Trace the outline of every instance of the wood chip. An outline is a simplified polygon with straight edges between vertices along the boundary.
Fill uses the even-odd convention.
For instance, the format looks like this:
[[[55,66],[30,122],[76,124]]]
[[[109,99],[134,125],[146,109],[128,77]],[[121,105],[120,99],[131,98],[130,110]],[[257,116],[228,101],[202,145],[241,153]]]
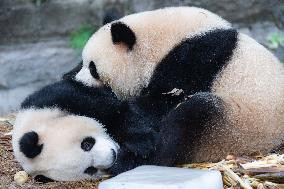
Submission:
[[[284,182],[284,172],[280,172],[278,173],[268,173],[256,175],[253,177],[264,181],[269,181],[278,183],[283,184]]]
[[[225,161],[222,161],[221,163],[220,161],[216,167],[218,169],[222,169],[224,171],[224,175],[226,175],[239,184],[240,184],[241,188],[246,189],[253,189],[250,185],[246,183],[235,173],[229,168],[228,168],[226,164],[225,166]]]
[[[284,165],[277,165],[279,166],[267,167],[263,167],[259,168],[247,169],[243,171],[250,176],[251,176],[267,173],[275,173],[284,172]]]

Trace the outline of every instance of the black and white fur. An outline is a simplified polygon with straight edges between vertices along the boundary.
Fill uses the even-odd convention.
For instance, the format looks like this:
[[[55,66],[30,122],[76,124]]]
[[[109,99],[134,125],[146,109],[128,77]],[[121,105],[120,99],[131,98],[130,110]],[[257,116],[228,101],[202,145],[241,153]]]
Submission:
[[[21,111],[18,113],[13,131],[12,142],[15,156],[25,170],[32,175],[43,175],[46,177],[57,180],[72,180],[95,179],[104,174],[103,170],[109,168],[115,161],[119,149],[119,145],[106,132],[104,125],[114,124],[120,117],[120,113],[118,108],[120,105],[111,91],[106,89],[90,90],[79,83],[63,80],[63,81],[47,86],[31,95],[23,102]],[[95,117],[100,119],[93,119]]]
[[[138,162],[147,163],[151,162],[157,164],[169,166],[192,161],[213,161],[223,159],[229,152],[237,155],[248,154],[256,150],[266,152],[281,144],[283,138],[284,112],[284,79],[283,70],[277,59],[262,46],[247,36],[237,32],[225,21],[207,10],[190,7],[179,8],[169,8],[130,15],[103,27],[91,37],[83,52],[83,63],[73,70],[67,77],[74,77],[85,84],[84,86],[103,88],[105,84],[110,86],[119,99],[126,99],[131,103],[134,97],[133,103],[124,111],[125,118],[121,113],[118,117],[126,120],[124,127],[118,127],[122,132],[129,131],[130,140],[127,152],[133,156],[121,156],[115,165],[111,167],[111,172],[118,172],[126,168],[130,168]],[[176,97],[173,88],[183,92]],[[81,98],[86,100],[84,104],[91,106],[87,101],[93,98]],[[95,111],[99,111],[103,107],[90,108]],[[160,135],[156,141],[156,127]],[[153,147],[158,149],[152,157]],[[100,121],[98,116],[90,116]],[[116,128],[114,123],[108,128]],[[141,158],[141,154],[146,154],[145,158]],[[30,162],[28,158],[22,161]],[[122,140],[116,142],[123,144]],[[31,128],[35,125],[31,122]],[[119,134],[117,136],[128,136]]]
[[[15,156],[25,170],[30,174],[42,179],[47,178],[57,180],[72,180],[95,179],[108,172],[113,174],[117,174],[145,163],[154,163],[149,159],[154,156],[158,135],[158,125],[156,117],[145,111],[144,103],[125,102],[119,101],[108,87],[89,88],[71,79],[64,79],[61,81],[45,87],[31,95],[22,103],[22,108],[17,116],[13,132],[13,138],[12,142]]]
[[[177,112],[183,112],[182,116],[173,116],[179,126],[182,122],[179,134],[189,136],[187,147],[191,149],[189,155],[191,161],[213,161],[221,159],[229,153],[240,155],[249,154],[256,150],[266,152],[281,144],[284,136],[284,78],[283,69],[278,59],[262,46],[246,35],[240,33],[231,27],[229,23],[218,16],[206,10],[193,7],[172,7],[130,15],[106,25],[100,29],[90,38],[85,47],[82,54],[83,61],[82,68],[76,75],[76,79],[88,86],[100,86],[104,84],[109,85],[120,99],[130,99],[148,95],[150,98],[159,100],[167,96],[171,96],[171,91],[176,90],[183,91],[179,100],[173,102],[177,107]],[[171,150],[178,149],[179,139],[172,141],[172,137],[162,140],[162,145],[172,145]],[[174,109],[170,110],[170,115],[176,115]],[[178,106],[182,99],[188,99],[184,103]]]
[[[190,143],[190,135],[183,135],[181,130],[185,125],[180,119],[184,120],[189,111],[182,108],[188,104],[184,102],[175,109],[172,103],[176,97],[165,97],[158,102],[148,95],[142,96],[132,101],[119,101],[107,86],[94,88],[87,87],[65,75],[65,79],[45,87],[31,95],[22,103],[22,109],[17,116],[13,131],[13,146],[15,157],[28,173],[43,181],[53,180],[72,180],[95,179],[106,173],[117,174],[144,164],[166,165],[171,166],[190,161],[191,148],[183,148]],[[180,148],[172,149],[176,144],[176,140]],[[165,146],[164,138],[170,141]]]

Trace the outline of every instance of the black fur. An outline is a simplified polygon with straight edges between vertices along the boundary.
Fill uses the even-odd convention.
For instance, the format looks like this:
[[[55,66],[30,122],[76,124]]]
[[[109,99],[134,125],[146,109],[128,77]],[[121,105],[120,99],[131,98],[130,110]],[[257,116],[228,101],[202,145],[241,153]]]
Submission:
[[[157,118],[149,112],[145,111],[144,107],[134,102],[129,103],[129,109],[125,112],[123,124],[121,124],[119,129],[115,131],[111,131],[116,133],[116,139],[120,145],[120,150],[117,159],[115,163],[108,171],[115,175],[120,173],[131,169],[143,164],[147,164],[149,162],[149,158],[153,156],[156,147],[155,145],[158,138],[159,127]]]
[[[90,151],[93,147],[96,141],[93,137],[86,137],[86,139],[85,137],[81,143],[81,149],[83,149],[85,151]]]
[[[38,145],[39,138],[37,133],[33,131],[30,132],[26,133],[21,137],[21,138],[19,142],[20,151],[25,154],[25,156],[29,158],[33,158],[40,154],[42,150],[43,146],[43,144]]]
[[[219,97],[211,93],[205,92],[197,93],[179,105],[174,109],[161,121],[160,126],[160,139],[156,146],[158,150],[155,157],[157,161],[156,164],[168,166],[173,166],[177,164],[182,164],[191,162],[191,154],[195,146],[197,146],[199,139],[204,133],[205,129],[211,128],[218,121],[220,124],[224,117],[224,104],[223,100]]]
[[[238,34],[236,30],[232,29],[218,29],[206,33],[186,40],[177,46],[160,62],[155,70],[148,87],[142,92],[142,96],[146,94],[156,95],[160,96],[162,94],[170,91],[175,88],[183,89],[185,95],[193,94],[197,92],[201,92],[210,91],[210,88],[216,76],[229,61],[237,44],[237,38]]]
[[[126,117],[132,119],[137,122],[139,120],[144,119],[145,123],[141,124],[137,123],[140,127],[135,126],[135,123],[126,125],[128,126],[124,131],[130,133],[122,137],[129,137],[132,138],[121,143],[122,148],[116,162],[108,171],[113,174],[117,174],[143,164],[151,164],[167,166],[174,166],[178,164],[182,164],[191,162],[191,154],[196,143],[198,143],[199,139],[207,128],[212,128],[216,121],[220,122],[223,118],[224,106],[222,99],[211,93],[204,92],[202,93],[197,93],[186,100],[170,111],[167,115],[162,118],[153,117],[144,107],[140,107],[140,112],[144,112],[144,118],[137,119],[137,116],[128,116]],[[130,110],[129,114],[136,110]]]
[[[98,79],[99,79],[99,75],[98,75],[95,63],[92,61],[89,63],[89,69],[91,74],[93,78]]]
[[[126,107],[123,102],[120,102],[112,92],[110,88],[104,87],[94,89],[89,87],[87,87],[80,83],[70,79],[71,80],[63,80],[45,87],[26,98],[22,104],[21,103],[21,108],[25,109],[33,107],[38,108],[50,108],[57,107],[64,111],[69,112],[73,114],[78,115],[94,118],[98,118],[102,124],[107,125],[115,125],[121,117],[121,113]]]
[[[136,37],[134,32],[125,24],[121,22],[116,22],[111,25],[111,34],[113,43],[116,44],[121,42],[127,45],[128,49],[131,50],[136,42]]]

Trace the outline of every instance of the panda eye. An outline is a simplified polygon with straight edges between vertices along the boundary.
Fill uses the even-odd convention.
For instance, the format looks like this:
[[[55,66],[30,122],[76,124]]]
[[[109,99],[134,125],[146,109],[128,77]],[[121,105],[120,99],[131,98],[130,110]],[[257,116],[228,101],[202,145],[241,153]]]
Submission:
[[[85,151],[90,151],[94,145],[96,141],[93,137],[86,137],[86,139],[85,137],[81,143],[81,148]]]
[[[98,75],[95,63],[92,61],[89,63],[89,69],[91,74],[95,79],[99,79],[99,75]]]

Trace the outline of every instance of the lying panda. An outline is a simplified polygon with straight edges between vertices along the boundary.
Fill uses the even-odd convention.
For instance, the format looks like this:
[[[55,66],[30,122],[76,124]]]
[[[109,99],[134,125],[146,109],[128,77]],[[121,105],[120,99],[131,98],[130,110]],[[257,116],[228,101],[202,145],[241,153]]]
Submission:
[[[182,117],[176,116],[184,127],[177,132],[168,132],[161,145],[169,147],[159,154],[166,157],[173,153],[172,159],[165,160],[164,165],[172,162],[180,148],[190,148],[191,161],[216,161],[231,153],[239,155],[248,154],[256,150],[267,152],[281,144],[284,134],[284,79],[283,68],[278,59],[262,46],[249,37],[236,31],[229,23],[218,16],[206,10],[193,7],[171,7],[129,15],[102,27],[90,38],[82,52],[83,63],[74,74],[76,79],[82,82],[87,86],[97,86],[106,85],[110,86],[119,99],[125,99],[129,100],[141,96],[149,96],[151,102],[160,101],[167,96],[173,95],[172,91],[178,91],[180,99],[170,103],[178,105],[182,98],[187,99],[184,105],[177,107],[188,113],[183,121]],[[180,145],[180,134],[190,139],[187,146]],[[173,118],[176,113],[172,112]]]
[[[31,95],[22,103],[21,111],[17,115],[13,131],[12,143],[15,157],[29,174],[35,176],[37,180],[46,181],[50,179],[57,180],[72,180],[95,179],[106,173],[117,174],[135,167],[142,164],[150,164],[156,162],[154,153],[158,138],[158,124],[157,119],[145,110],[144,104],[138,101],[134,102],[123,102],[118,100],[109,87],[101,87],[93,88],[87,87],[71,79],[65,79],[61,81],[45,87]]]

